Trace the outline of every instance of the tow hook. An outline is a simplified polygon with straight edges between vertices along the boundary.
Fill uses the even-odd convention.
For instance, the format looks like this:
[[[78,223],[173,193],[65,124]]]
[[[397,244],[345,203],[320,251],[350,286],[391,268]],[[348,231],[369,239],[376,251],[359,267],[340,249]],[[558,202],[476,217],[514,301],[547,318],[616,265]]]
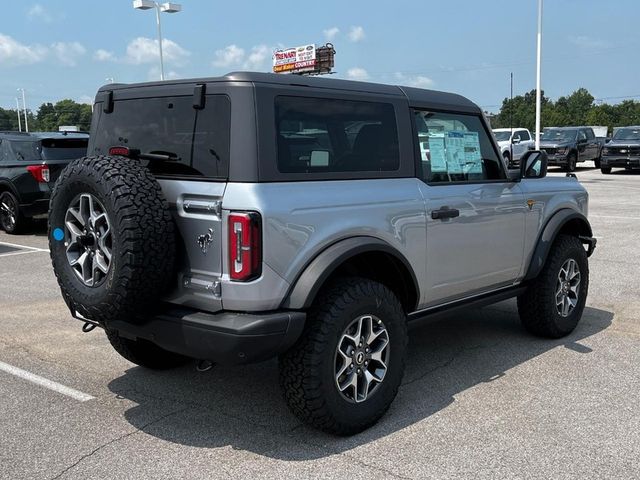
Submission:
[[[197,362],[196,370],[199,372],[205,372],[211,370],[215,365],[215,363],[209,360],[201,360]]]

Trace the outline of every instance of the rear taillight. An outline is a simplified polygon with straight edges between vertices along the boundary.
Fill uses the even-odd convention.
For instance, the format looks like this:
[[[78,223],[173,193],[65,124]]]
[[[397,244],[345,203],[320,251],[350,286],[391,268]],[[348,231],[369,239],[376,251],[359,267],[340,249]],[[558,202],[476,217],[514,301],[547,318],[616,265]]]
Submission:
[[[50,180],[50,174],[48,166],[44,165],[32,165],[26,167],[27,169],[35,179],[38,183],[48,183]]]
[[[261,272],[262,248],[260,214],[252,212],[235,212],[228,215],[229,265],[229,275],[231,280],[236,281],[248,281],[260,276]]]

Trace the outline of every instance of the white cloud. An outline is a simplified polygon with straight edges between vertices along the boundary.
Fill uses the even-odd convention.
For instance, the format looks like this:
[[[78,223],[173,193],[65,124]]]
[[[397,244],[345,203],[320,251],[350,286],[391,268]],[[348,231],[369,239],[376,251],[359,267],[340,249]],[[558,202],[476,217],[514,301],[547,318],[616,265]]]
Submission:
[[[41,4],[35,4],[27,10],[27,15],[29,19],[42,21],[46,23],[50,23],[53,21],[53,17]]]
[[[323,30],[323,33],[326,39],[326,40],[331,41],[338,35],[340,31],[339,28],[334,26],[327,29]]]
[[[395,76],[398,81],[412,87],[421,88],[431,88],[436,84],[432,79],[428,77],[423,75],[411,76],[407,76],[400,72],[396,72]]]
[[[160,81],[160,68],[157,66],[153,66],[148,70],[147,76],[149,81]],[[180,74],[174,70],[164,71],[164,76],[165,80],[171,80],[181,78]]]
[[[569,36],[569,42],[579,47],[586,49],[596,49],[609,47],[611,43],[599,39],[586,36]]]
[[[43,60],[47,52],[47,48],[39,45],[25,45],[20,43],[11,37],[0,33],[0,63],[13,64],[32,64]]]
[[[158,62],[159,58],[159,54],[158,41],[156,40],[144,37],[137,37],[127,45],[124,61],[135,65]],[[183,48],[173,41],[168,39],[163,39],[162,43],[163,51],[163,58],[165,62],[172,62],[178,65],[183,65],[191,54],[189,51]]]
[[[249,52],[245,49],[234,44],[232,44],[214,52],[215,58],[212,63],[214,67],[229,68],[241,67],[248,70],[259,70],[264,69],[266,61],[271,58],[271,48],[264,44],[253,46]]]
[[[240,64],[244,60],[245,52],[243,48],[241,48],[234,44],[231,44],[224,48],[216,51],[215,54],[216,59],[213,61],[213,65],[217,67],[229,67]]]
[[[245,69],[252,70],[258,70],[264,66],[265,62],[271,55],[270,49],[266,45],[262,44],[263,45],[254,46],[251,51],[243,65]]]
[[[361,81],[368,80],[369,76],[368,72],[364,69],[359,67],[352,67],[354,68],[350,68],[347,72],[347,77],[352,80],[356,80]]]
[[[99,49],[94,52],[93,59],[101,62],[114,61],[116,60],[115,56],[113,52],[102,49]]]
[[[77,102],[83,104],[87,104],[92,105],[94,102],[94,97],[84,94],[77,99]]]
[[[362,26],[352,26],[349,31],[348,33],[348,37],[350,41],[354,42],[358,42],[364,39],[365,38],[365,34],[364,30]]]
[[[52,44],[50,48],[52,52],[62,64],[69,66],[75,66],[79,57],[83,56],[86,52],[85,47],[78,42],[57,42]]]

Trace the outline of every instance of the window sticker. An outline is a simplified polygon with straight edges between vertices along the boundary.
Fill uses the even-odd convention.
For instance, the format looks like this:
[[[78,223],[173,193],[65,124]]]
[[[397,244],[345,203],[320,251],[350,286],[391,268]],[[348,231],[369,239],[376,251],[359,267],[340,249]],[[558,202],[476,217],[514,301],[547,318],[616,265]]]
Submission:
[[[468,131],[464,133],[464,142],[465,168],[465,173],[476,173],[483,174],[482,163],[482,159],[480,147],[479,137],[477,132]]]
[[[459,131],[449,131],[444,133],[447,170],[449,174],[463,174],[466,163],[464,144],[464,138],[465,132]]]
[[[439,172],[447,173],[447,163],[445,151],[445,136],[441,133],[430,134],[428,142],[421,143],[421,149],[423,148],[422,145],[426,145],[428,148],[428,153],[431,163],[430,167],[432,172],[441,173]]]

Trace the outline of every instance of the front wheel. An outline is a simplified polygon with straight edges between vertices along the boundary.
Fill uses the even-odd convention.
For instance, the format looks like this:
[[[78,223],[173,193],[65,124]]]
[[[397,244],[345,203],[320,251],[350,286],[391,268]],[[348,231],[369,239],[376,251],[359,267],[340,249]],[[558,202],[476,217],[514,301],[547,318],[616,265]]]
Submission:
[[[577,161],[577,157],[575,153],[569,154],[567,160],[567,164],[565,168],[566,172],[574,172],[576,169]]]
[[[567,335],[575,329],[583,313],[588,292],[589,276],[587,254],[581,242],[577,237],[561,234],[554,242],[544,267],[537,277],[529,286],[523,295],[518,298],[518,309],[523,326],[530,332],[536,335],[551,338],[559,338]]]
[[[304,422],[326,432],[341,435],[355,434],[375,424],[385,413],[396,396],[404,371],[407,340],[407,322],[402,306],[392,291],[384,285],[368,279],[351,277],[338,280],[323,291],[309,312],[307,325],[301,338],[296,345],[280,357],[280,379],[286,401],[294,414]]]

